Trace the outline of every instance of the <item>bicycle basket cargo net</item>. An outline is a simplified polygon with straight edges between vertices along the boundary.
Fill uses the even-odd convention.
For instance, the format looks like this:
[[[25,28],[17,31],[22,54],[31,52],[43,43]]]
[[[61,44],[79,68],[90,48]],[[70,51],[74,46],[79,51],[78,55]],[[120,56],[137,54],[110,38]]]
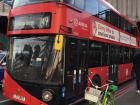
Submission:
[[[89,88],[86,88],[85,93],[85,100],[91,101],[97,103],[100,97],[101,93],[101,91],[97,89],[91,87],[87,87]]]

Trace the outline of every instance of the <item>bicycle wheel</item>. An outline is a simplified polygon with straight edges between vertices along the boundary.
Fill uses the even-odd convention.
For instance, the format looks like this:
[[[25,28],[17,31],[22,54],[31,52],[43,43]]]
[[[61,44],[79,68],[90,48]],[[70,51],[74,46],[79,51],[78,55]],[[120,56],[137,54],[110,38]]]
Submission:
[[[110,95],[108,96],[107,96],[103,105],[114,105],[115,100],[114,99],[114,95]]]

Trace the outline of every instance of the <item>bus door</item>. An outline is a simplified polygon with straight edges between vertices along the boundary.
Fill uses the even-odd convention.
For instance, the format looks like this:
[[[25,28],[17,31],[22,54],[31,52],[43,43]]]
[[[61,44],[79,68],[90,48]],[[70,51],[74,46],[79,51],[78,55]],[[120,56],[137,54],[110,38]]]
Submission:
[[[87,71],[88,71],[86,66],[87,66],[86,62],[87,64],[87,56],[88,46],[88,42],[89,41],[80,39],[79,43],[79,47],[78,50],[79,48],[78,53],[78,70],[77,77],[78,91],[79,96],[80,95],[84,95],[84,92],[86,91],[84,91],[87,84]]]
[[[109,80],[111,80],[115,82],[116,84],[118,80],[118,66],[119,62],[118,64],[119,60],[119,47],[118,47],[114,45],[110,45],[109,50],[109,57],[110,61],[109,72]]]
[[[74,98],[72,99],[78,99],[80,95],[82,95],[84,93],[86,82],[86,75],[85,77],[86,70],[85,65],[86,61],[84,60],[86,60],[86,56],[87,46],[88,46],[86,41],[84,40],[82,40],[74,38],[68,38],[66,39],[65,56],[65,78],[66,94],[66,98],[70,99]]]
[[[114,64],[110,66],[109,69],[109,80],[111,80],[115,82],[116,84],[118,80],[118,65]]]

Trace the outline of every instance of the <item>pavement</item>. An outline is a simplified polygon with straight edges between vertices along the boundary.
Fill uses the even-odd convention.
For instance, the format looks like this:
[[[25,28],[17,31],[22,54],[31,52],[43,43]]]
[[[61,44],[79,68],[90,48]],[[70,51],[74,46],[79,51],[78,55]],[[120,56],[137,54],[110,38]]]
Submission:
[[[130,81],[126,83],[119,86],[119,90],[117,91],[115,97],[116,95],[115,105],[140,105],[140,92],[139,94],[137,93],[136,92],[136,87],[135,80],[131,80],[133,81]],[[0,105],[22,105],[24,104],[17,103],[9,100],[3,97],[1,91],[0,92]],[[83,102],[80,103],[76,105],[87,105]]]
[[[11,101],[10,100],[3,97],[2,95],[1,88],[0,91],[0,105],[24,105],[22,104]]]

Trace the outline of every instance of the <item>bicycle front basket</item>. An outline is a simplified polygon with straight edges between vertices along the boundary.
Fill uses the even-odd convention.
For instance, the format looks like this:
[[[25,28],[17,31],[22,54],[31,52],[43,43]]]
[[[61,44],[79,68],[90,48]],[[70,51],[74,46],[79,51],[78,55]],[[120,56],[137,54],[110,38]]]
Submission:
[[[97,103],[100,98],[101,92],[100,90],[90,87],[88,87],[87,89],[86,87],[85,94],[85,100],[91,101]]]

